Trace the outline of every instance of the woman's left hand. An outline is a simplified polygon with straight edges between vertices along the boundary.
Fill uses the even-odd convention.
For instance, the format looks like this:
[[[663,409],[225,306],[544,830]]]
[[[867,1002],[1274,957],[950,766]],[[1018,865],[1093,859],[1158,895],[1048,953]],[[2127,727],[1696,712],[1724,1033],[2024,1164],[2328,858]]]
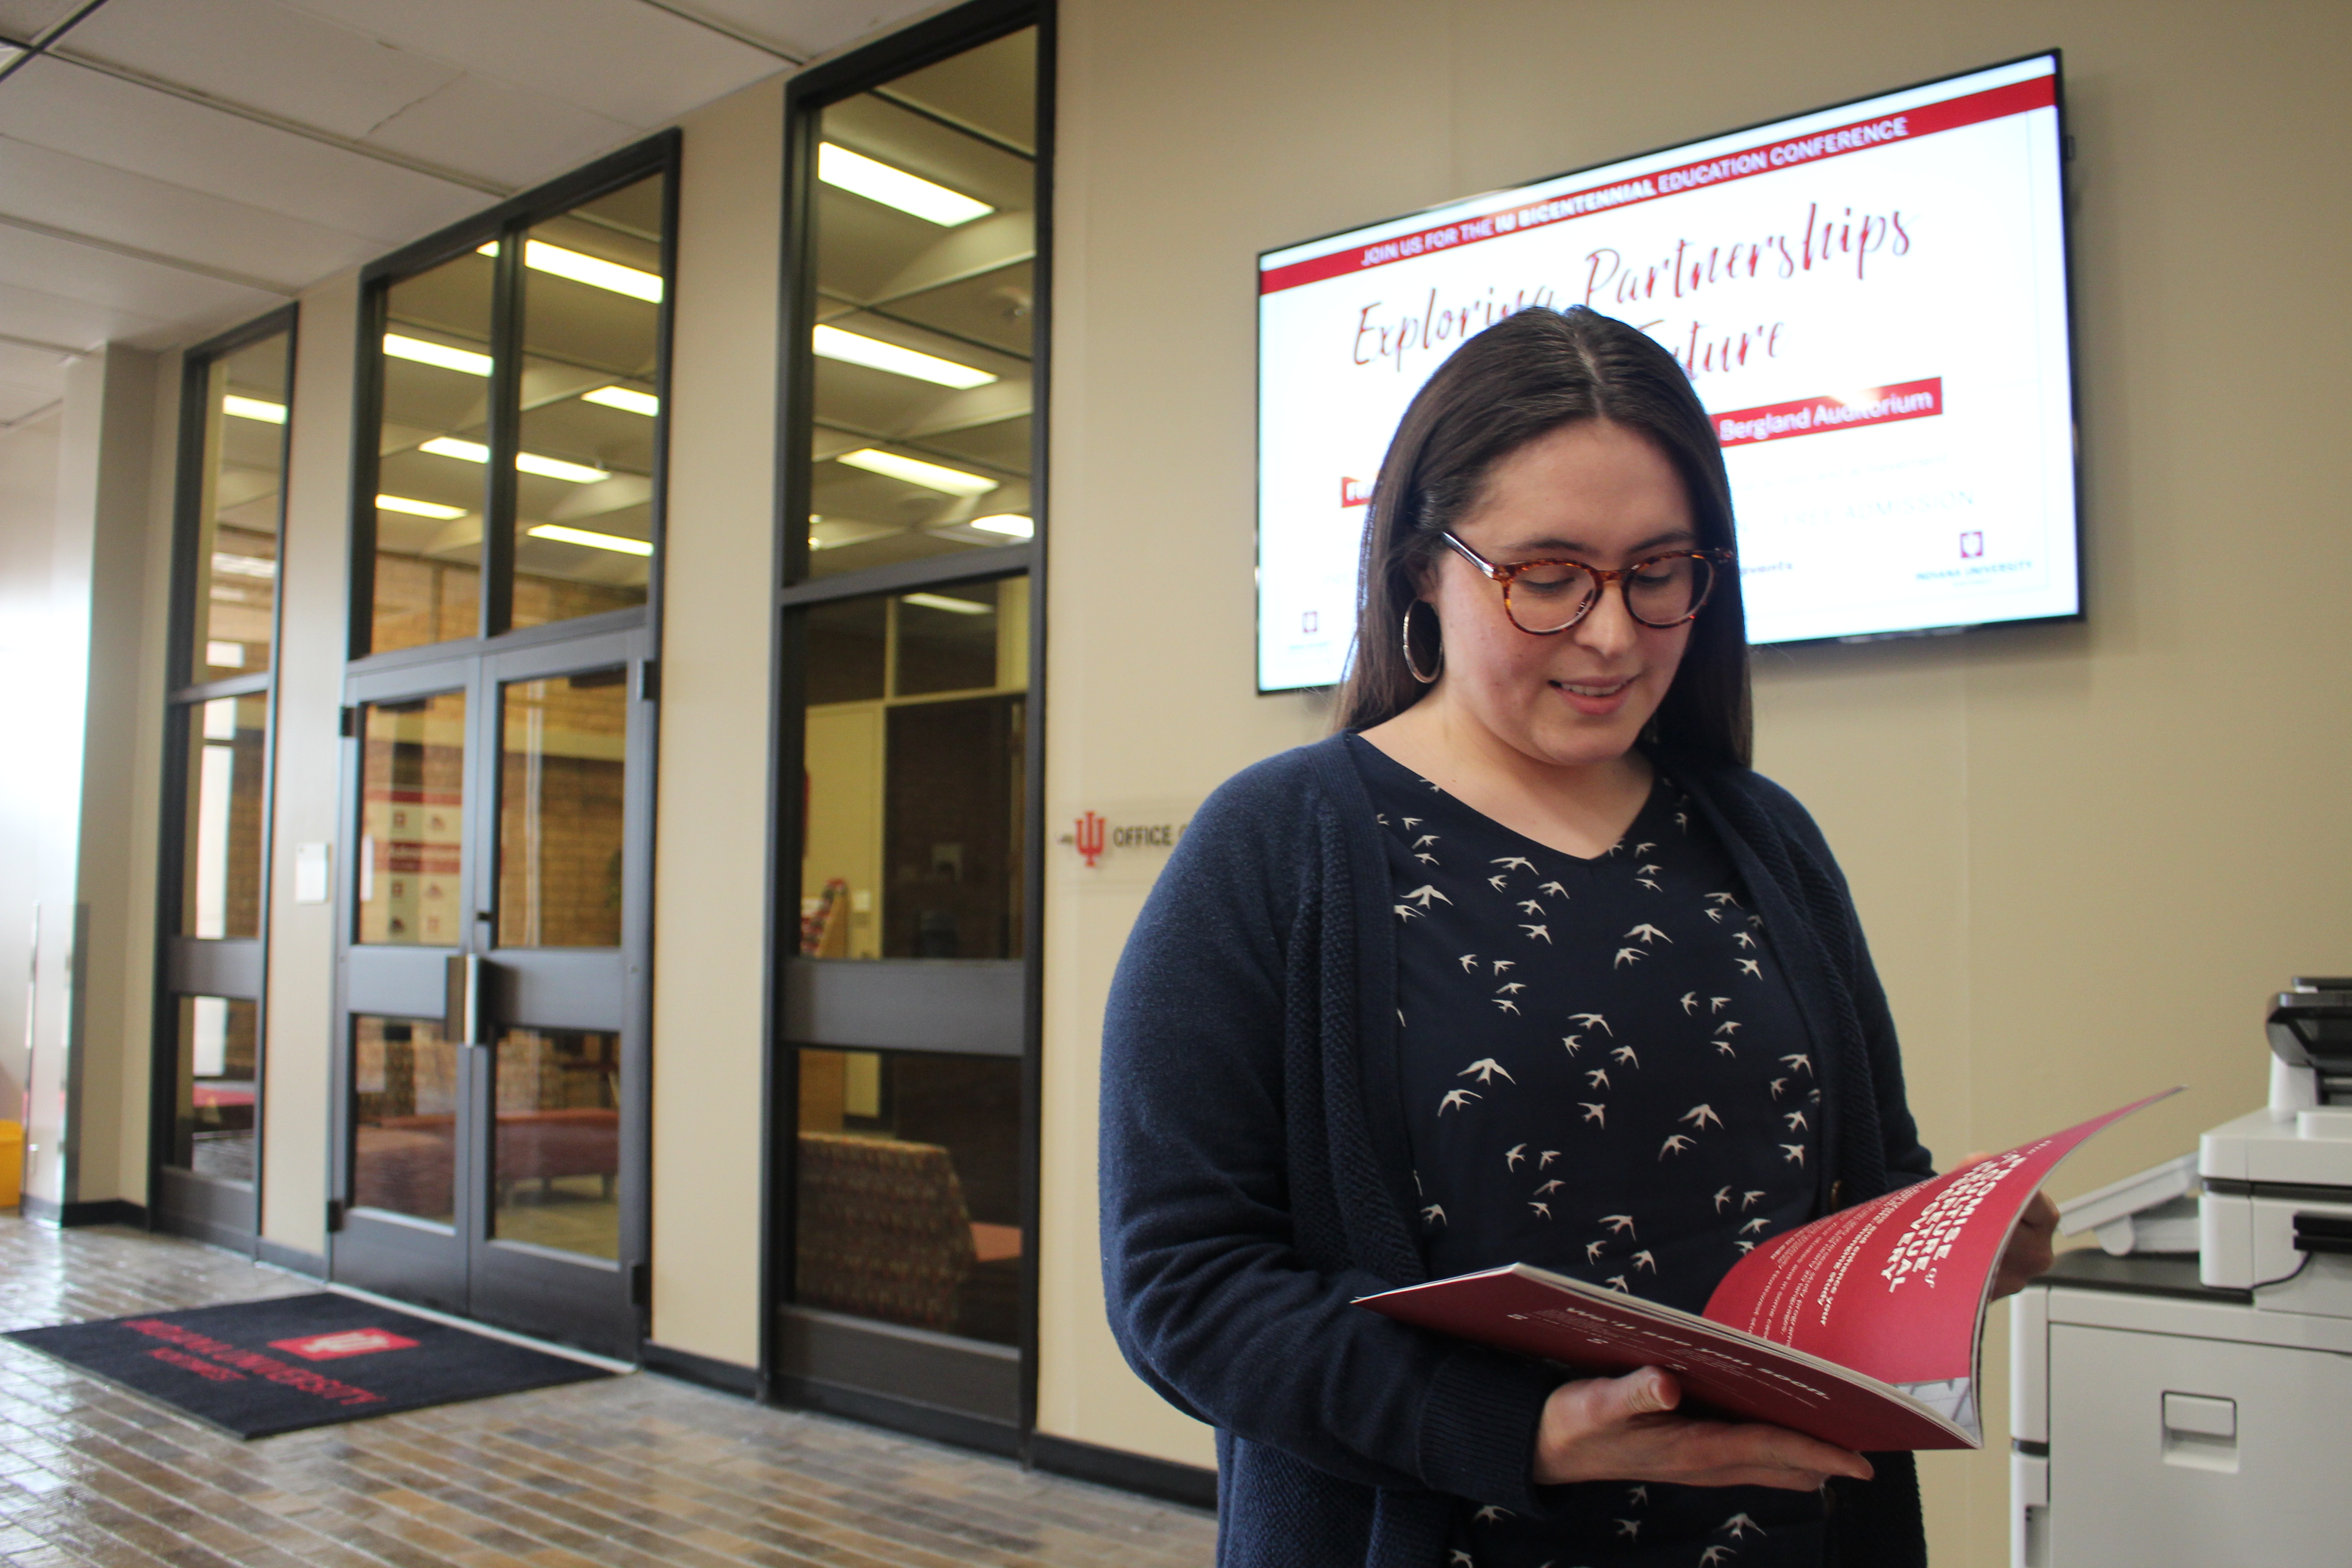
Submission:
[[[2049,1270],[2054,1260],[2053,1238],[2058,1219],[2058,1211],[2046,1194],[2037,1190],[2011,1238],[1999,1267],[1993,1286],[1992,1300],[2017,1293],[2024,1285]],[[1977,1152],[1965,1156],[1955,1169],[1965,1169],[1990,1157],[1988,1152]]]

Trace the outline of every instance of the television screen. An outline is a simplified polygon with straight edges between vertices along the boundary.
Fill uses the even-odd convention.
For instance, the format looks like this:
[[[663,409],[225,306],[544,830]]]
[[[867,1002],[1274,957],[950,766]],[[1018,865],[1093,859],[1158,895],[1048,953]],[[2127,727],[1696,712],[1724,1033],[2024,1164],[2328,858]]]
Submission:
[[[1522,307],[1586,305],[1643,329],[1679,359],[1716,426],[1731,480],[1749,637],[1756,644],[1874,636],[2075,615],[2080,605],[2057,56],[2052,53],[1698,142],[1266,253],[1260,258],[1258,676],[1262,691],[1330,685],[1342,676],[1353,633],[1358,550],[1374,475],[1403,409],[1423,382],[1464,339]]]

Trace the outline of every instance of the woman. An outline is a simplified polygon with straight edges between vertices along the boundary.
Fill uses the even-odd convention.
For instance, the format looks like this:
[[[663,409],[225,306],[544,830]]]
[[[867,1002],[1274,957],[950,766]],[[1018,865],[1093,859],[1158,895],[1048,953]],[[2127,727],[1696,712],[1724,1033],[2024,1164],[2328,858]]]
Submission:
[[[1748,666],[1727,487],[1713,432],[1676,361],[1639,331],[1590,311],[1528,310],[1470,339],[1415,396],[1381,467],[1362,553],[1359,642],[1331,739],[1266,761],[1225,784],[1197,816],[1130,937],[1107,1016],[1101,1161],[1106,1287],[1114,1331],[1140,1375],[1219,1432],[1221,1563],[1538,1566],[1542,1564],[1925,1563],[1911,1456],[1857,1456],[1782,1428],[1683,1417],[1669,1373],[1586,1379],[1399,1324],[1349,1304],[1373,1290],[1522,1260],[1695,1310],[1745,1250],[1810,1218],[1933,1173],[1906,1103],[1894,1028],[1841,875],[1812,822],[1789,795],[1750,771]],[[2024,1230],[2003,1285],[2047,1263],[2045,1231]]]

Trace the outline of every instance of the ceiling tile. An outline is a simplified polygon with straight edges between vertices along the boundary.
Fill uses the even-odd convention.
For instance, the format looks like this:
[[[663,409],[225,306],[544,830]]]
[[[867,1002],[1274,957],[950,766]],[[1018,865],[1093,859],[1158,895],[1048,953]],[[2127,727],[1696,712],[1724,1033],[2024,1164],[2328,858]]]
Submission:
[[[54,386],[23,387],[0,384],[0,428],[12,425],[57,403],[63,394],[63,376],[61,372]]]
[[[211,318],[226,311],[256,314],[285,302],[277,296],[40,235],[0,226],[0,278],[23,293],[53,302],[58,324],[51,330],[0,323],[0,332],[72,346],[95,347],[110,334],[89,330],[92,311],[133,321],[137,331],[184,318]],[[29,297],[19,308],[31,309]]]
[[[81,0],[0,0],[0,37],[22,42],[30,40],[71,14]]]
[[[354,139],[463,74],[459,66],[384,44],[322,18],[267,0],[112,0],[68,35],[59,53],[96,58],[283,118]]]
[[[105,76],[84,67],[41,58],[0,83],[0,134],[211,195],[368,237],[385,248],[457,219],[490,202],[483,194]]]
[[[864,38],[905,17],[937,8],[936,0],[678,0],[677,8],[698,14],[804,60]]]
[[[291,0],[303,10],[406,49],[457,65],[468,72],[578,106],[639,130],[651,129],[691,109],[786,68],[773,56],[638,0],[504,0],[490,5],[477,0]]]
[[[375,144],[435,163],[459,166],[520,188],[551,178],[635,138],[636,128],[545,97],[477,78],[462,78],[383,124],[369,140]]]
[[[0,136],[0,212],[66,230],[278,283],[290,290],[370,257],[382,247],[373,240],[252,207],[9,138]]]

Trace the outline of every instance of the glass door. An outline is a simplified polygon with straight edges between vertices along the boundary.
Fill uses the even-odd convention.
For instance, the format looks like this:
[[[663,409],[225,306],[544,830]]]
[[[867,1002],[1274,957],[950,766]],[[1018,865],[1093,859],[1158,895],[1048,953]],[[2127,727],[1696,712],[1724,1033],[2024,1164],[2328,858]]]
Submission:
[[[635,1354],[640,1328],[634,1285],[643,1258],[646,863],[650,732],[641,698],[644,632],[614,632],[353,677],[349,684],[354,788],[344,884],[342,1214],[331,1251],[336,1279],[610,1353]]]

